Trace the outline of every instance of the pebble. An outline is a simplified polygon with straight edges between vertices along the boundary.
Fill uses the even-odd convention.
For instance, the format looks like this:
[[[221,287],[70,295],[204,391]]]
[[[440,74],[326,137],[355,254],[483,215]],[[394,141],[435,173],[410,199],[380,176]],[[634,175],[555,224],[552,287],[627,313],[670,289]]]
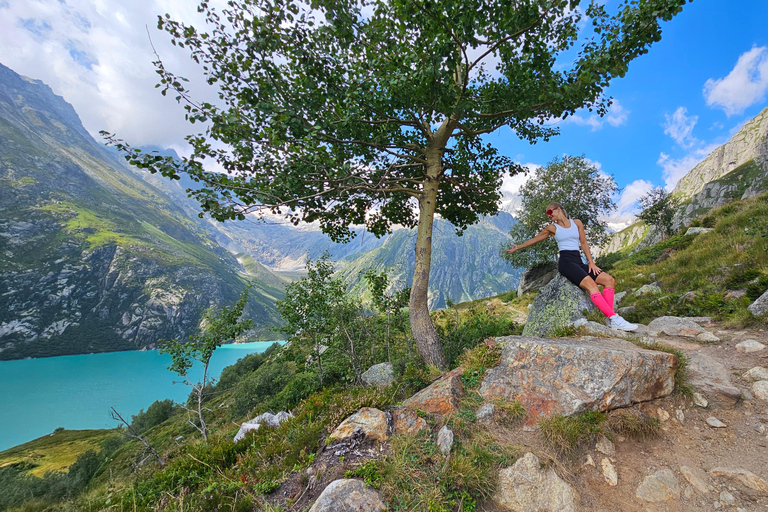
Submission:
[[[660,420],[660,421],[664,422],[669,420],[670,416],[668,412],[661,408],[657,408],[657,415]]]
[[[694,404],[700,407],[705,408],[709,405],[707,400],[701,393],[697,392],[693,392],[693,398]]]
[[[681,424],[684,423],[685,417],[683,410],[679,409],[678,408],[675,412],[676,417],[677,419]]]
[[[737,350],[747,353],[751,353],[760,351],[764,349],[765,345],[757,341],[752,339],[748,339],[737,344],[736,347]]]
[[[616,486],[618,482],[617,474],[615,468],[611,462],[608,458],[603,458],[601,462],[602,470],[605,481],[611,486]]]
[[[721,502],[719,501],[717,501],[713,503],[713,507],[716,509],[720,509],[722,506]]]
[[[590,466],[595,467],[595,463],[591,455],[588,454],[586,458],[586,460],[583,466]]]
[[[710,427],[715,428],[723,428],[727,427],[727,425],[718,419],[714,417],[711,417],[707,418],[706,422]]]
[[[763,424],[759,424],[754,427],[756,431],[760,434],[766,434],[767,431],[768,433],[768,428],[764,425]]]
[[[724,505],[729,506],[735,504],[735,499],[733,495],[727,491],[722,491],[720,494],[720,502]]]

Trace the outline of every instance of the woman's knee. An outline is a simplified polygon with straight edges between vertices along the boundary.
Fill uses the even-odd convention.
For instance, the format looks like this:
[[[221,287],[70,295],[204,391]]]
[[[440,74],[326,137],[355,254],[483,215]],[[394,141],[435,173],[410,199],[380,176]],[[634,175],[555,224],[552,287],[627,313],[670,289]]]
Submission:
[[[597,283],[605,287],[610,288],[615,288],[615,279],[610,275],[604,272],[602,272],[597,279]]]
[[[591,295],[595,293],[600,293],[596,283],[592,278],[588,276],[583,279],[578,286],[586,291]]]

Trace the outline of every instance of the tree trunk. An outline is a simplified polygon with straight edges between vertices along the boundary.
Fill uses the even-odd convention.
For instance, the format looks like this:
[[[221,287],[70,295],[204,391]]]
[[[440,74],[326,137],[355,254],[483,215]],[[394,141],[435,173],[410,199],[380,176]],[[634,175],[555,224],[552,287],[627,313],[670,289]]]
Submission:
[[[419,202],[420,211],[415,249],[415,265],[409,312],[412,332],[418,349],[423,361],[442,369],[446,368],[446,363],[441,344],[429,314],[428,301],[428,289],[431,264],[433,222],[442,163],[438,153],[438,162],[430,162],[428,169],[428,177],[425,181],[423,190]]]

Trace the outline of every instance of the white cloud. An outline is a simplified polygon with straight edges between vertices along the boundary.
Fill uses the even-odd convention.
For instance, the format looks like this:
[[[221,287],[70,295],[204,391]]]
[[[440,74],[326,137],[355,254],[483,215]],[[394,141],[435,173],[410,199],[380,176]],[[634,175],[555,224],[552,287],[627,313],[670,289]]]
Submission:
[[[521,173],[513,176],[505,176],[502,184],[500,188],[501,196],[501,210],[516,215],[519,211],[522,205],[519,193],[521,187],[531,178],[532,172],[541,166],[537,164],[528,163],[522,165],[528,170],[525,174]]]
[[[607,224],[610,231],[615,232],[620,231],[634,222],[636,218],[635,210],[636,210],[637,201],[650,190],[655,186],[648,180],[635,180],[627,185],[623,188],[615,201],[617,206],[617,210],[609,215],[601,217]]]
[[[748,107],[762,100],[768,90],[768,47],[763,46],[753,48],[740,56],[734,68],[726,77],[717,79],[708,79],[704,85],[703,92],[708,106],[722,108],[727,115],[740,114]]]
[[[692,135],[693,130],[698,120],[698,116],[687,116],[687,109],[681,106],[671,115],[665,114],[666,121],[664,125],[664,133],[672,138],[680,146],[687,149],[695,145],[699,142],[697,138]]]
[[[190,79],[195,97],[209,101],[216,97],[203,81],[198,66],[191,61],[187,51],[172,46],[167,35],[156,30],[157,15],[168,13],[179,19],[200,21],[195,2],[180,2],[168,0],[137,0],[127,3],[108,0],[30,0],[9,3],[0,7],[0,52],[2,63],[18,73],[43,81],[74,106],[87,130],[99,140],[98,130],[108,130],[136,145],[153,144],[164,146],[183,143],[183,136],[193,130],[184,120],[184,110],[170,97],[162,97],[154,86],[159,78],[152,63],[155,58],[147,33],[151,34],[153,43],[168,69]]]
[[[683,177],[708,155],[708,154],[718,146],[715,143],[706,147],[699,148],[678,159],[673,158],[668,154],[661,152],[657,162],[662,168],[662,177],[665,183],[665,190],[672,191],[679,180]]]
[[[558,120],[558,122],[575,124],[581,126],[591,127],[591,131],[601,130],[606,122],[613,127],[617,127],[626,124],[630,112],[621,105],[619,100],[613,99],[605,116],[601,117],[596,114],[592,113],[588,115],[582,109],[583,114],[577,113],[562,120]]]

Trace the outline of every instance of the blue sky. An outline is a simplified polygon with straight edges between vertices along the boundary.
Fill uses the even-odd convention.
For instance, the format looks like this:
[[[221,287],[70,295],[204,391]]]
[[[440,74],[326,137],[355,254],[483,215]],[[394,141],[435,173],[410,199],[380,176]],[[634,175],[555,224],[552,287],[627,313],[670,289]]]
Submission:
[[[768,105],[768,0],[695,0],[663,28],[663,39],[651,47],[650,52],[632,63],[626,76],[613,82],[608,92],[615,102],[608,117],[600,119],[586,111],[559,124],[562,133],[549,142],[530,145],[518,139],[505,128],[488,137],[503,153],[531,166],[542,165],[561,154],[583,154],[607,173],[614,175],[623,193],[615,198],[620,208],[609,220],[617,229],[631,220],[637,198],[653,186],[672,187],[692,167],[718,145],[727,141],[738,128]],[[184,51],[175,50],[155,28],[156,15],[168,12],[177,19],[195,20],[196,1],[187,0],[0,0],[0,61],[23,75],[43,80],[75,107],[88,130],[96,136],[101,129],[112,131],[135,144],[171,147],[184,154],[183,137],[190,128],[183,120],[183,112],[172,99],[162,97],[154,87],[157,76],[151,63],[154,57],[147,33],[168,67],[194,79],[196,70]],[[503,187],[508,207],[515,204],[515,193],[524,177],[509,178]]]

